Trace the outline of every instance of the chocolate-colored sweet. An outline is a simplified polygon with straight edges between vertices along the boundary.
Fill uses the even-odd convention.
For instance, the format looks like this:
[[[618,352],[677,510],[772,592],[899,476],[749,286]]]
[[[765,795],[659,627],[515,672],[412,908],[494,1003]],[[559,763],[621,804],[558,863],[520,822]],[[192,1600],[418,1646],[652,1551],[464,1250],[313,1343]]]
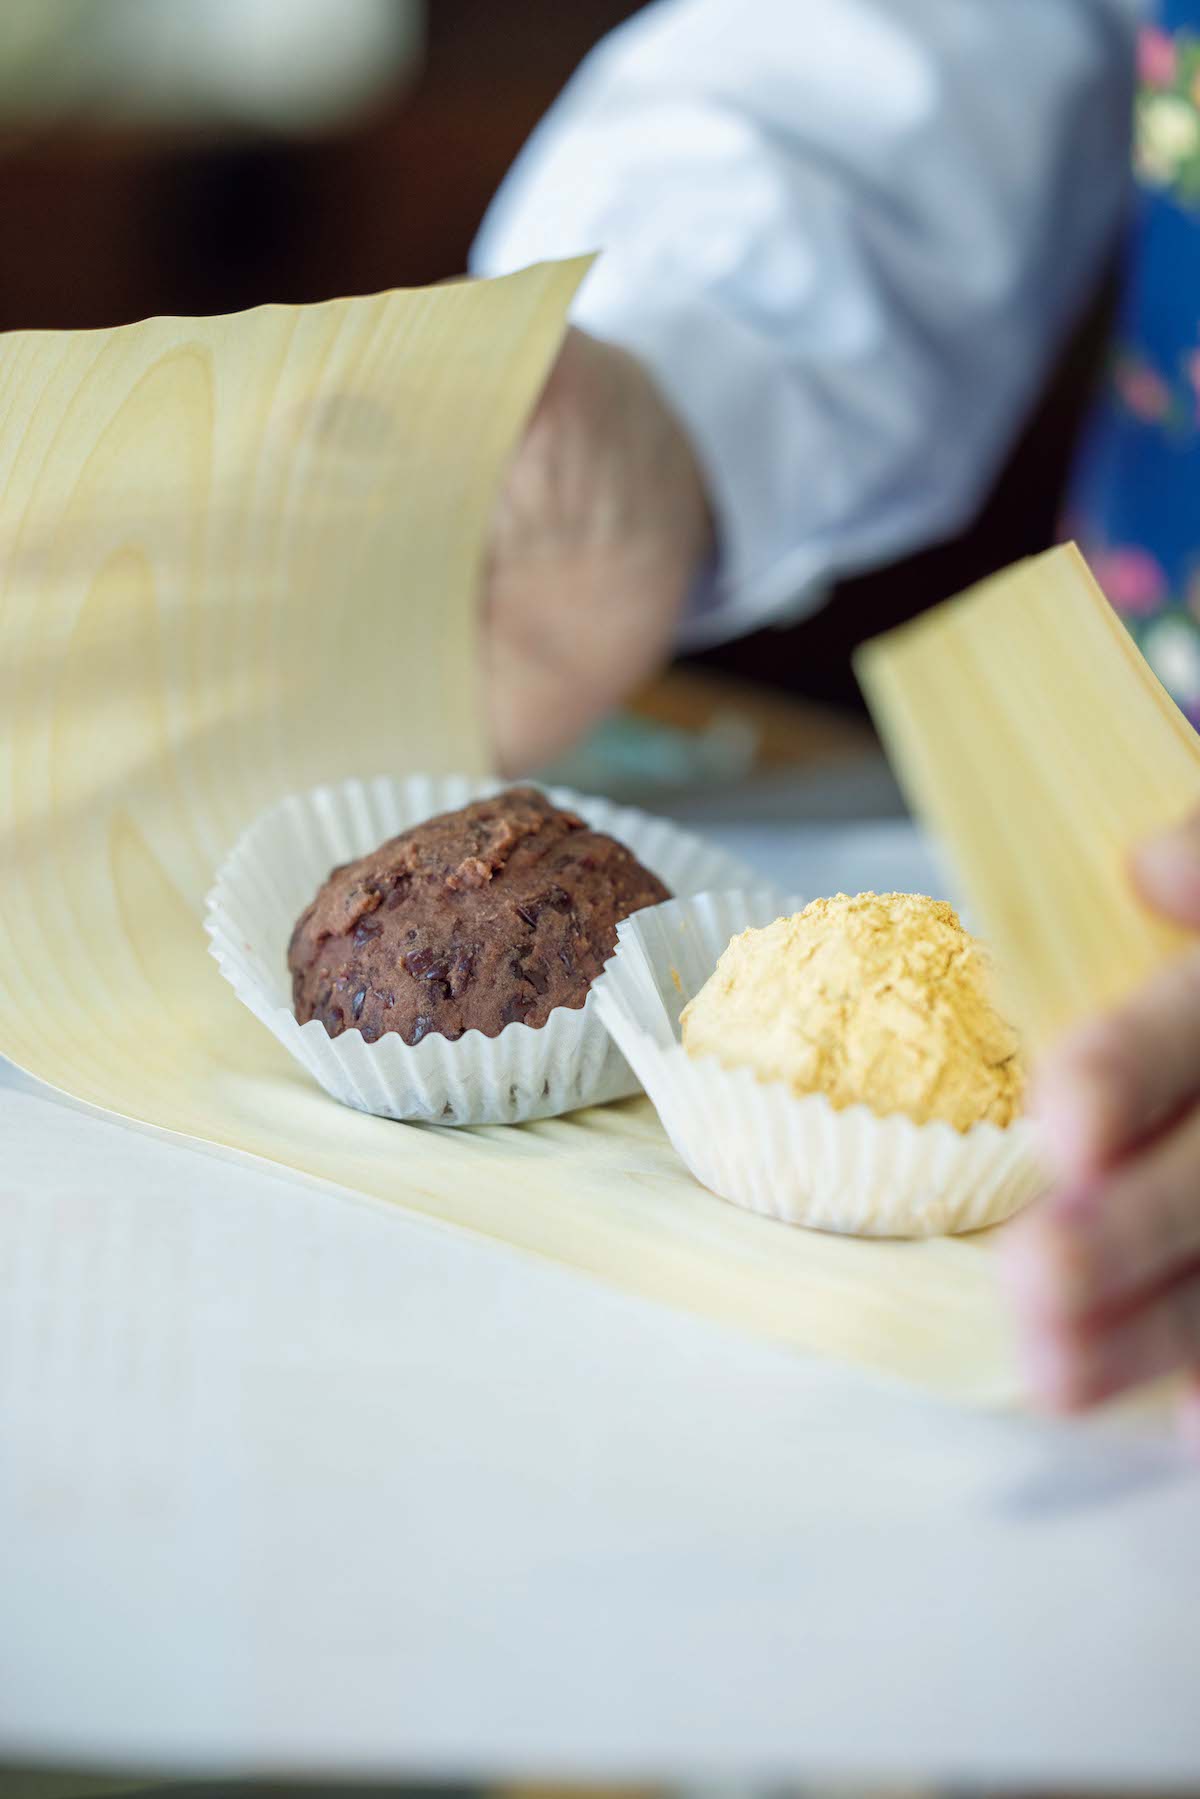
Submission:
[[[554,806],[534,788],[515,788],[413,827],[358,861],[335,869],[297,922],[288,950],[295,1014],[300,1023],[318,1017],[331,1037],[357,1027],[368,1042],[394,1031],[412,1045],[433,1032],[454,1040],[471,1028],[494,1037],[513,1021],[541,1027],[555,1007],[582,1007],[590,985],[615,947],[618,921],[669,896],[665,887],[622,845]]]

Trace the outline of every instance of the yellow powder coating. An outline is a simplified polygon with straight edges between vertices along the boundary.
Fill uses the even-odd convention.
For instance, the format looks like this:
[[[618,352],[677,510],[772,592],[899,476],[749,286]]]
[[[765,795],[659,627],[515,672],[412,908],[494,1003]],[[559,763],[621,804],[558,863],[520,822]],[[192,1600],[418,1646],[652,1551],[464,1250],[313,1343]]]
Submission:
[[[1020,1111],[1025,1076],[1017,1036],[991,1004],[989,961],[948,904],[919,895],[868,893],[815,900],[799,914],[733,938],[708,981],[682,1014],[683,1043],[691,1056],[715,1055],[725,1066],[749,1065],[761,1079],[786,1081],[798,1094],[823,1091],[837,1108],[863,1102],[880,1115],[904,1111],[918,1124],[941,1118],[963,1131],[983,1120],[1005,1127]]]

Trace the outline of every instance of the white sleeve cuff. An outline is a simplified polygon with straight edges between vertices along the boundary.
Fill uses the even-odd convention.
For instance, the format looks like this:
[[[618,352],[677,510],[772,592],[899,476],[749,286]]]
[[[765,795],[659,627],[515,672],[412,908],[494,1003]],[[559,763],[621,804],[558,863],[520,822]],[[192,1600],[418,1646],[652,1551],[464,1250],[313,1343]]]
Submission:
[[[781,496],[817,452],[816,432],[807,428],[779,368],[778,352],[699,294],[631,307],[622,303],[619,272],[602,255],[580,292],[571,316],[580,327],[628,350],[643,362],[686,430],[704,478],[716,525],[717,557],[691,592],[682,634],[683,647],[700,649],[768,623],[782,623],[817,608],[826,593],[827,565],[822,545],[780,528],[790,515],[794,520],[805,510],[798,492],[790,505]],[[695,379],[697,367],[706,371],[702,382]]]

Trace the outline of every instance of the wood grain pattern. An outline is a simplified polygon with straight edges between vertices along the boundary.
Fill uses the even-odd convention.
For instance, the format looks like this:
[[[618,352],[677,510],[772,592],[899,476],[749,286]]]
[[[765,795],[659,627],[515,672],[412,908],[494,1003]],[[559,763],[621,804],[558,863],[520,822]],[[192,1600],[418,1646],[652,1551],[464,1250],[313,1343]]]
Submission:
[[[454,1133],[367,1118],[330,1102],[239,1005],[208,956],[200,922],[203,897],[220,859],[246,821],[285,792],[354,774],[484,768],[486,753],[474,673],[474,598],[485,528],[506,457],[553,357],[579,263],[482,283],[206,320],[156,320],[106,333],[14,335],[0,343],[0,652],[4,759],[0,774],[0,1050],[38,1077],[88,1104],[227,1153],[261,1156],[314,1180],[531,1252],[789,1345],[832,1354],[976,1401],[1007,1397],[1013,1382],[985,1242],[863,1243],[791,1232],[734,1211],[690,1182],[645,1101],[527,1127]]]
[[[1186,945],[1185,934],[1151,915],[1135,895],[1126,864],[1135,842],[1200,806],[1200,739],[1154,676],[1073,545],[1030,560],[865,647],[858,659],[859,677],[911,803],[942,839],[1000,962],[1011,1004],[1035,1050],[1095,1009],[1118,1000]]]

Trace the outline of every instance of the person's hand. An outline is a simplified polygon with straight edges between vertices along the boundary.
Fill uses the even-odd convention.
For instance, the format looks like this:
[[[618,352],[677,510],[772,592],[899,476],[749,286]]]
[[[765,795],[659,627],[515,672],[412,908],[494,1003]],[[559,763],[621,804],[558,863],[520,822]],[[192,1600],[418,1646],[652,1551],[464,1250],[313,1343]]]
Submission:
[[[497,761],[506,772],[520,772],[550,757],[577,739],[668,659],[686,595],[709,551],[711,527],[703,483],[685,432],[641,364],[627,352],[571,329],[508,472],[491,529],[484,593],[484,678]]]
[[[1079,1409],[1152,1377],[1200,1366],[1200,946],[1158,975],[1119,1010],[1075,1031],[1045,1062],[1034,1085],[1033,1106],[1058,1183],[1057,1191],[1012,1230],[1006,1268],[1033,1395],[1055,1410]],[[1143,847],[1134,858],[1133,877],[1144,900],[1161,913],[1200,932],[1200,822],[1200,817]],[[1193,1379],[1186,1412],[1193,1431],[1200,1421],[1200,1381]]]

